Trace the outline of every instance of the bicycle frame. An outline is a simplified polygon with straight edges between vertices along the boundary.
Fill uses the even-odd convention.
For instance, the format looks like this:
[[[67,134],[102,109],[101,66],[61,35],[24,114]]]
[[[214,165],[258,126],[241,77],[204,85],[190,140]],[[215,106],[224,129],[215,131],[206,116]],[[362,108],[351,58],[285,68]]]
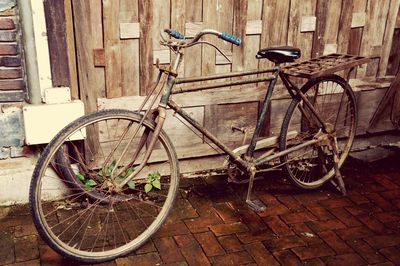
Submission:
[[[167,75],[166,82],[162,90],[161,98],[157,108],[158,117],[156,129],[152,135],[151,139],[144,157],[145,158],[136,170],[122,182],[118,185],[122,187],[131,180],[134,180],[136,175],[141,171],[150,156],[156,140],[163,126],[165,120],[167,107],[172,109],[191,125],[205,136],[225,153],[229,156],[232,161],[243,171],[255,174],[257,167],[275,159],[327,139],[324,134],[280,152],[253,160],[252,160],[258,138],[264,122],[278,76],[282,79],[292,98],[300,97],[309,110],[316,116],[318,121],[321,125],[324,133],[328,132],[326,126],[312,105],[298,87],[291,82],[286,76],[282,74],[278,65],[269,69],[238,72],[198,77],[190,78],[177,78],[177,73],[182,60],[183,54],[178,49],[175,61],[170,69],[159,67],[160,72],[158,82],[162,74]],[[244,158],[236,154],[209,131],[194,119],[177,104],[171,99],[171,95],[181,93],[212,89],[256,83],[269,82],[266,94],[262,104],[261,111],[256,124],[255,130],[246,151]],[[174,88],[174,85],[230,78],[265,74],[270,72],[270,75],[266,77],[253,78],[242,80],[203,85],[186,88]],[[301,113],[305,114],[302,107],[299,105]],[[140,112],[145,104],[144,102],[138,112]],[[149,110],[144,115],[148,116]],[[146,97],[146,102],[150,97]]]

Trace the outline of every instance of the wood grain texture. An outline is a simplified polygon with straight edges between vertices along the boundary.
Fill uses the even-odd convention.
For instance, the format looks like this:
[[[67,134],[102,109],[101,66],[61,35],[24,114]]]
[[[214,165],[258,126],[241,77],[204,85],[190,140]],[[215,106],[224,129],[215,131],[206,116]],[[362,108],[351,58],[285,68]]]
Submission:
[[[71,99],[79,99],[78,75],[77,70],[76,55],[75,38],[74,34],[73,17],[73,13],[71,0],[65,0],[64,3],[65,16],[66,26],[66,32],[68,55],[68,63],[70,83],[71,95]]]
[[[97,25],[92,22],[96,21],[92,19],[87,19],[92,17],[92,12],[97,9],[95,8],[102,5],[98,0],[85,1],[73,0],[74,23],[75,31],[77,55],[78,71],[79,75],[80,97],[84,104],[86,113],[90,113],[97,110],[97,99],[101,93],[99,93],[102,89],[102,85],[104,81],[104,76],[103,76],[97,72],[93,64],[93,54],[95,35],[98,30]]]
[[[139,58],[140,66],[139,70],[140,80],[140,95],[146,95],[150,91],[152,82],[153,64],[152,66],[153,58],[153,42],[151,34],[151,28],[153,16],[153,0],[147,1],[138,1],[139,18],[140,28],[140,35],[141,37],[139,43]]]
[[[202,0],[193,0],[189,2],[191,3],[185,5],[185,18],[186,16],[185,32],[189,37],[192,36],[203,28],[203,7]],[[202,67],[201,69],[202,61],[202,46],[198,45],[185,50],[185,54],[184,65],[184,77],[200,76],[202,73]]]
[[[218,24],[218,20],[214,19],[218,17],[217,11],[218,7],[218,0],[203,0],[203,28],[209,28],[213,29],[217,28]],[[215,49],[207,45],[202,45],[202,52],[201,75],[216,74],[215,65],[216,60],[215,53]],[[209,36],[201,38],[212,43],[216,43],[215,36]]]
[[[106,88],[106,96],[109,98],[119,97],[123,95],[122,88],[122,51],[120,43],[119,28],[119,24],[118,20],[120,8],[120,1],[103,0],[103,25],[104,37],[105,59],[105,66]]]
[[[400,0],[391,0],[388,14],[386,24],[385,33],[384,33],[382,49],[380,62],[379,63],[378,76],[382,76],[386,75],[388,63],[393,41],[394,32],[396,24],[396,21],[399,16],[399,12]]]
[[[264,47],[279,46],[286,45],[287,43],[288,22],[289,22],[288,16],[289,16],[289,0],[264,0],[263,8],[263,30],[261,36],[261,44],[260,46]],[[266,60],[261,60],[260,65],[263,68],[272,66],[272,64]]]
[[[234,18],[233,23],[233,34],[243,39],[245,37],[246,33],[247,10],[248,6],[247,1],[234,0],[233,5],[233,13]],[[244,43],[238,46],[234,45],[233,48],[232,71],[241,71],[245,70],[245,52]]]
[[[341,8],[341,12],[340,16],[339,25],[337,36],[337,52],[340,53],[347,53],[348,48],[348,44],[350,39],[351,28],[353,11],[353,0],[343,0]]]
[[[186,1],[184,0],[171,0],[171,28],[176,30],[181,33],[185,34],[186,16],[185,9],[186,11]],[[183,61],[179,70],[178,75],[182,77],[184,76],[184,72],[185,66]],[[175,60],[176,57],[174,53],[172,53],[172,60]]]
[[[400,49],[400,29],[396,29],[394,32],[394,35],[392,41],[393,41],[392,44],[391,51],[389,57],[387,70],[387,74],[390,75],[395,75],[397,72],[399,68],[400,64],[400,53],[398,52]]]
[[[316,11],[317,22],[316,29],[314,34],[313,43],[312,57],[317,57],[323,54],[325,43],[326,38],[324,37],[326,30],[328,7],[329,2],[325,0],[317,0],[317,4]]]
[[[68,87],[70,86],[70,78],[69,67],[68,63],[59,63],[62,62],[69,62],[68,53],[69,49],[68,48],[66,26],[66,21],[64,5],[64,1],[56,1],[46,0],[43,2],[45,14],[47,34],[49,47],[50,63],[52,79],[52,85],[55,87],[61,86]]]
[[[122,61],[121,70],[122,96],[139,95],[140,80],[139,73],[139,40],[136,38],[130,38],[121,40],[120,39],[121,59]],[[120,24],[124,25],[128,25],[130,30],[134,32],[134,36],[140,37],[140,26],[139,21],[138,0],[120,0],[119,20]]]

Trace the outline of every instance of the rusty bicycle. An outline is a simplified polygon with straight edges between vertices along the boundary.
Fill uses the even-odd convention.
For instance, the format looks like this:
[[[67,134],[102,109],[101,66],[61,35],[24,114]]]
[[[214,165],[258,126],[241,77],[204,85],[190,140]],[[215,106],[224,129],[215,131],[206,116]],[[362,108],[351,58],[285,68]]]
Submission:
[[[327,70],[313,76],[301,87],[290,77],[311,72],[296,63],[286,66],[281,64],[293,62],[300,57],[300,50],[293,47],[276,47],[261,49],[256,56],[260,59],[272,61],[275,66],[269,69],[237,72],[200,77],[178,78],[178,71],[184,56],[183,50],[199,44],[212,46],[224,55],[217,46],[201,38],[206,35],[213,35],[235,45],[241,45],[241,40],[233,35],[212,30],[202,30],[190,40],[175,30],[166,29],[161,35],[161,44],[169,48],[175,55],[175,61],[168,67],[158,66],[159,72],[156,84],[137,111],[110,109],[86,115],[74,121],[58,133],[41,154],[34,171],[30,189],[31,210],[34,222],[42,238],[56,251],[67,257],[90,263],[104,262],[128,254],[142,245],[157,231],[165,220],[173,205],[178,188],[180,174],[178,161],[174,146],[163,129],[167,107],[171,109],[215,146],[227,155],[227,166],[232,181],[242,182],[240,175],[246,175],[248,184],[246,202],[254,211],[262,211],[266,208],[260,201],[252,199],[252,190],[256,173],[260,170],[281,167],[293,184],[305,189],[316,189],[329,180],[345,194],[345,187],[339,170],[350,150],[356,133],[357,111],[355,96],[346,80],[332,73],[366,62],[361,58],[351,60],[345,56],[330,57],[337,61],[341,59],[341,69],[334,64],[327,64]],[[266,94],[250,142],[233,150],[219,140],[171,99],[174,94],[246,85],[247,84],[265,84]],[[279,137],[260,138],[260,133],[279,76],[292,99],[283,120]],[[311,61],[315,63],[321,67],[321,61]]]

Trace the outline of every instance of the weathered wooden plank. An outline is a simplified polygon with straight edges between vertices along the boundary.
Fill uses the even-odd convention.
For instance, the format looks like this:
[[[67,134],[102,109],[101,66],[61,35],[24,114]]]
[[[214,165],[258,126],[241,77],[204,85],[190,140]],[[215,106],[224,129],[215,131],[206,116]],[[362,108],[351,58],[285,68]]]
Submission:
[[[215,115],[219,121],[217,125],[217,135],[218,139],[232,148],[237,147],[243,145],[243,141],[248,144],[251,136],[254,131],[258,112],[258,102],[245,102],[247,103],[225,104],[219,104],[216,111]],[[233,130],[232,127],[242,128],[246,128],[247,132],[247,136],[244,133],[237,130]],[[244,141],[244,137],[247,138]]]
[[[324,35],[326,31],[326,20],[328,12],[328,1],[324,0],[317,0],[317,5],[316,12],[317,22],[316,29],[314,35],[313,44],[312,57],[317,57],[323,54],[323,50],[325,45],[324,41],[325,41]]]
[[[337,52],[340,53],[347,53],[350,37],[352,20],[353,8],[353,0],[344,0],[342,3],[341,9],[341,13],[339,23],[339,27],[337,35]]]
[[[261,86],[256,88],[228,88],[219,90],[218,93],[211,91],[204,91],[184,93],[175,95],[172,96],[174,101],[180,105],[186,107],[201,106],[219,104],[237,103],[261,101],[265,96],[266,92],[266,88]],[[135,110],[140,106],[144,99],[144,96],[130,96],[128,97],[122,97],[113,99],[99,98],[98,101],[99,109],[121,108]],[[146,105],[145,109],[149,107]]]
[[[246,30],[246,35],[258,35],[262,33],[262,20],[249,20],[247,21]]]
[[[368,131],[369,123],[375,111],[384,95],[386,91],[385,89],[374,89],[376,90],[362,91],[356,92],[356,96],[359,109],[358,112],[359,115],[358,120],[357,131],[357,135],[364,134]]]
[[[117,18],[119,18],[120,5],[120,1],[103,0],[103,21],[105,57],[105,67],[106,89],[106,96],[109,98],[119,97],[123,95],[122,90],[122,70],[122,61],[120,41],[119,34],[119,23]]]
[[[387,16],[389,5],[389,0],[385,0],[383,1],[368,1],[367,6],[367,11],[366,11],[368,23],[367,22],[365,26],[363,32],[363,36],[361,45],[360,54],[365,56],[369,56],[371,50],[374,46],[378,46],[382,45],[383,38],[385,25],[385,19],[387,18],[382,16]],[[371,76],[376,74],[375,69],[376,68],[373,64],[369,64],[366,68],[362,68],[358,70],[358,75],[362,75]]]
[[[121,73],[122,95],[126,96],[131,95],[139,95],[139,85],[139,39],[132,39],[124,39],[120,41],[121,53],[122,60]],[[120,0],[120,9],[119,14],[120,30],[122,25],[126,25],[127,27],[133,35],[129,35],[138,38],[140,35],[140,26],[138,22],[139,21],[138,6],[137,0]],[[122,37],[122,30],[120,34]]]
[[[390,54],[392,45],[394,32],[395,28],[396,20],[398,16],[399,12],[400,0],[393,0],[390,2],[390,6],[387,18],[385,31],[383,39],[383,43],[381,55],[381,59],[379,64],[378,75],[382,76],[386,75],[387,68]]]
[[[125,22],[126,23],[120,23],[120,39],[138,39],[140,36],[140,27],[139,23]]]
[[[248,4],[247,14],[247,18],[248,16],[249,20],[261,20],[263,7],[263,0],[251,0],[253,1],[248,1],[247,6]]]
[[[89,43],[87,44],[93,48],[104,48],[103,33],[103,28],[102,5],[102,0],[88,0],[91,1],[90,12],[90,16],[91,38]],[[96,83],[94,83],[92,89],[95,89],[99,97],[106,97],[106,87],[105,68],[94,68],[92,75],[94,75],[96,79]]]
[[[153,61],[158,55],[154,55],[154,50],[160,51],[162,49],[165,54],[170,52],[165,50],[165,47],[161,46],[160,42],[160,31],[167,28],[170,28],[170,1],[158,0],[153,0],[153,14],[151,32],[152,36],[153,48]],[[158,73],[158,71],[153,67],[151,72],[152,76],[152,80],[154,83],[155,78]],[[165,63],[168,61],[163,59]]]
[[[203,0],[203,26],[206,28],[217,28],[218,24],[218,20],[215,19],[219,17],[217,11],[218,9],[218,4],[217,0]],[[202,52],[201,75],[216,74],[215,63],[215,49],[207,45],[202,45]],[[215,36],[205,36],[202,40],[208,41],[212,43],[216,43]]]
[[[233,34],[243,39],[246,35],[246,31],[247,11],[248,6],[247,1],[234,0],[233,5],[233,15],[234,19],[233,24]],[[232,71],[241,71],[245,70],[245,48],[243,44],[239,46],[233,46]]]
[[[210,104],[204,106],[204,117],[205,115],[204,123],[204,127],[208,130],[213,134],[216,135],[217,133],[218,118],[216,114],[217,114],[218,108],[218,104]]]
[[[153,1],[151,0],[149,1],[138,1],[139,18],[140,28],[140,34],[141,38],[139,40],[139,60],[141,63],[139,70],[140,82],[140,95],[146,95],[150,91],[152,82],[153,64],[152,66],[153,58],[153,42],[152,38],[151,31],[153,16]]]
[[[328,0],[327,12],[330,14],[341,14],[341,16],[336,15],[336,16],[332,15],[332,16],[328,15],[325,19],[326,19],[326,23],[324,35],[324,44],[323,53],[324,55],[337,52],[337,47],[338,35],[339,27],[341,23],[339,23],[340,19],[344,19],[347,15],[342,16],[343,14],[341,6],[343,2],[334,0]],[[318,19],[323,19],[322,17]],[[346,10],[348,9],[343,9]]]
[[[161,50],[154,50],[153,53],[153,64],[156,64],[156,61],[159,60],[159,63],[162,64],[169,64],[171,62],[171,58],[170,51],[169,49],[165,49]]]
[[[181,33],[185,34],[186,14],[185,12],[186,8],[186,4],[185,0],[171,0],[171,28],[176,30]],[[182,62],[179,71],[178,70],[178,75],[182,77],[184,76],[184,68],[185,70],[184,62]],[[176,56],[173,52],[172,55],[172,60],[175,60]]]
[[[351,26],[352,28],[363,27],[365,25],[366,19],[366,13],[364,12],[354,12],[352,18]]]
[[[255,58],[255,56],[259,49],[264,47],[260,47],[260,39],[262,31],[262,20],[263,0],[254,0],[248,2],[247,14],[247,18],[248,22],[253,21],[260,21],[261,25],[260,26],[260,34],[255,35],[243,36],[243,43],[245,51],[244,50],[245,56],[245,69],[257,69],[259,64],[259,60]]]
[[[190,125],[180,117],[179,118],[175,115],[173,110],[167,110],[167,117],[166,122],[163,127],[163,129],[168,135],[176,147],[190,147],[193,145],[198,145],[203,143],[203,135],[201,134]],[[203,105],[198,107],[185,107],[183,108],[191,117],[197,121],[202,125],[204,125],[204,120],[206,119]],[[198,152],[195,150],[189,151],[188,149],[185,157],[190,157],[190,154],[195,154]]]
[[[104,67],[105,65],[105,52],[103,48],[99,48],[97,49],[93,49],[93,60],[94,66],[99,67]]]
[[[312,53],[313,41],[314,32],[303,32],[300,34],[298,34],[297,45],[301,50],[302,54],[302,59],[307,59],[311,58]],[[302,2],[300,6],[299,7],[299,14],[297,14],[301,17],[315,17],[316,11],[316,1],[318,0],[307,0],[303,2]]]
[[[90,113],[97,110],[97,97],[102,94],[101,92],[103,88],[102,84],[104,84],[104,76],[97,72],[93,64],[93,49],[98,47],[94,46],[96,41],[97,32],[100,31],[96,22],[94,11],[95,12],[101,5],[101,1],[96,0],[86,1],[73,0],[74,23],[75,31],[78,69],[79,73],[85,73],[85,75],[79,75],[80,97],[84,103],[86,113]]]
[[[70,90],[72,99],[79,99],[78,77],[76,59],[76,52],[75,41],[73,21],[72,0],[65,0],[64,3],[65,17],[66,35],[66,39],[68,51],[68,61]]]
[[[299,1],[291,1],[290,10],[289,10],[288,39],[287,41],[288,45],[296,47],[298,46],[298,41],[300,33],[303,27],[303,18],[305,17],[300,17],[300,5]]]
[[[399,68],[400,64],[400,53],[398,52],[400,49],[400,29],[396,29],[394,32],[394,35],[392,39],[392,44],[391,51],[389,57],[387,70],[387,74],[390,75],[395,75],[397,72]]]
[[[203,17],[203,11],[202,0],[193,0],[189,2],[191,3],[185,5],[186,20],[185,29],[185,34],[191,37],[203,28],[203,20],[202,15]],[[202,72],[202,68],[200,67],[202,63],[202,50],[201,46],[197,45],[197,46],[185,50],[184,69],[184,74],[186,77],[195,76],[200,76]]]
[[[52,79],[52,83],[54,87],[62,86],[66,87],[70,86],[70,80],[69,65],[64,63],[65,64],[60,64],[60,62],[68,62],[68,49],[66,31],[66,20],[64,6],[64,1],[54,1],[46,0],[42,3],[44,4],[44,8],[48,41],[49,49],[50,60],[50,64]]]
[[[188,38],[193,38],[197,33],[203,29],[203,22],[189,22],[185,23],[185,36]]]
[[[393,104],[391,110],[391,115],[390,117],[392,122],[398,130],[400,127],[400,80],[400,72],[399,70],[389,90],[394,90],[395,92],[393,100]]]
[[[316,27],[316,17],[314,16],[304,16],[301,18],[301,22],[300,31],[303,32],[308,32],[315,31]]]
[[[289,0],[265,0],[263,8],[263,31],[261,35],[261,46],[265,47],[285,45],[287,44],[287,40],[289,8]],[[273,64],[267,60],[262,60],[260,63],[260,67],[269,67]]]
[[[399,107],[398,103],[399,97],[398,92],[398,88],[400,85],[400,73],[398,73],[396,78],[391,85],[386,91],[379,103],[369,122],[369,126],[368,127],[367,132],[371,133],[381,131],[388,129],[387,123],[382,123],[383,120],[386,120],[392,123],[391,120],[398,127],[398,119],[400,111],[398,108]],[[396,101],[393,100],[396,99]]]

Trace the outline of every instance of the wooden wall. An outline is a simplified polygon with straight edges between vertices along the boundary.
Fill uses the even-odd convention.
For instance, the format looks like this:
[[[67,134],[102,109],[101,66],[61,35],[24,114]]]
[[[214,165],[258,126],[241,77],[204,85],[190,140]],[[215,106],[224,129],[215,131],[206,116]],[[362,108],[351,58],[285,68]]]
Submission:
[[[135,109],[151,87],[157,71],[153,64],[157,57],[163,65],[173,60],[173,54],[159,43],[159,31],[165,28],[173,28],[190,37],[203,28],[213,28],[240,36],[243,40],[243,46],[237,47],[212,37],[207,39],[222,48],[232,60],[230,64],[212,48],[205,46],[197,46],[186,50],[181,75],[186,77],[225,72],[270,67],[269,61],[255,59],[255,54],[260,48],[277,45],[292,45],[302,49],[302,61],[319,55],[338,52],[364,55],[372,58],[371,63],[357,69],[353,76],[360,104],[360,134],[365,132],[370,118],[383,95],[388,84],[376,86],[368,84],[377,77],[384,77],[396,74],[400,64],[400,21],[399,10],[400,0],[194,0],[63,0],[72,3],[66,13],[73,13],[73,19],[79,87],[79,96],[85,103],[87,113],[103,108],[120,107]],[[265,87],[253,88],[226,88],[217,93],[208,91],[181,95],[174,98],[214,133],[232,147],[242,143],[243,133],[231,131],[231,126],[247,127],[252,131],[265,91]],[[214,154],[216,152],[173,117],[165,128],[176,143],[181,158]],[[277,89],[270,114],[271,127],[265,129],[265,134],[279,134],[279,127],[288,103],[287,95],[283,90]],[[188,153],[195,146],[196,153]]]

